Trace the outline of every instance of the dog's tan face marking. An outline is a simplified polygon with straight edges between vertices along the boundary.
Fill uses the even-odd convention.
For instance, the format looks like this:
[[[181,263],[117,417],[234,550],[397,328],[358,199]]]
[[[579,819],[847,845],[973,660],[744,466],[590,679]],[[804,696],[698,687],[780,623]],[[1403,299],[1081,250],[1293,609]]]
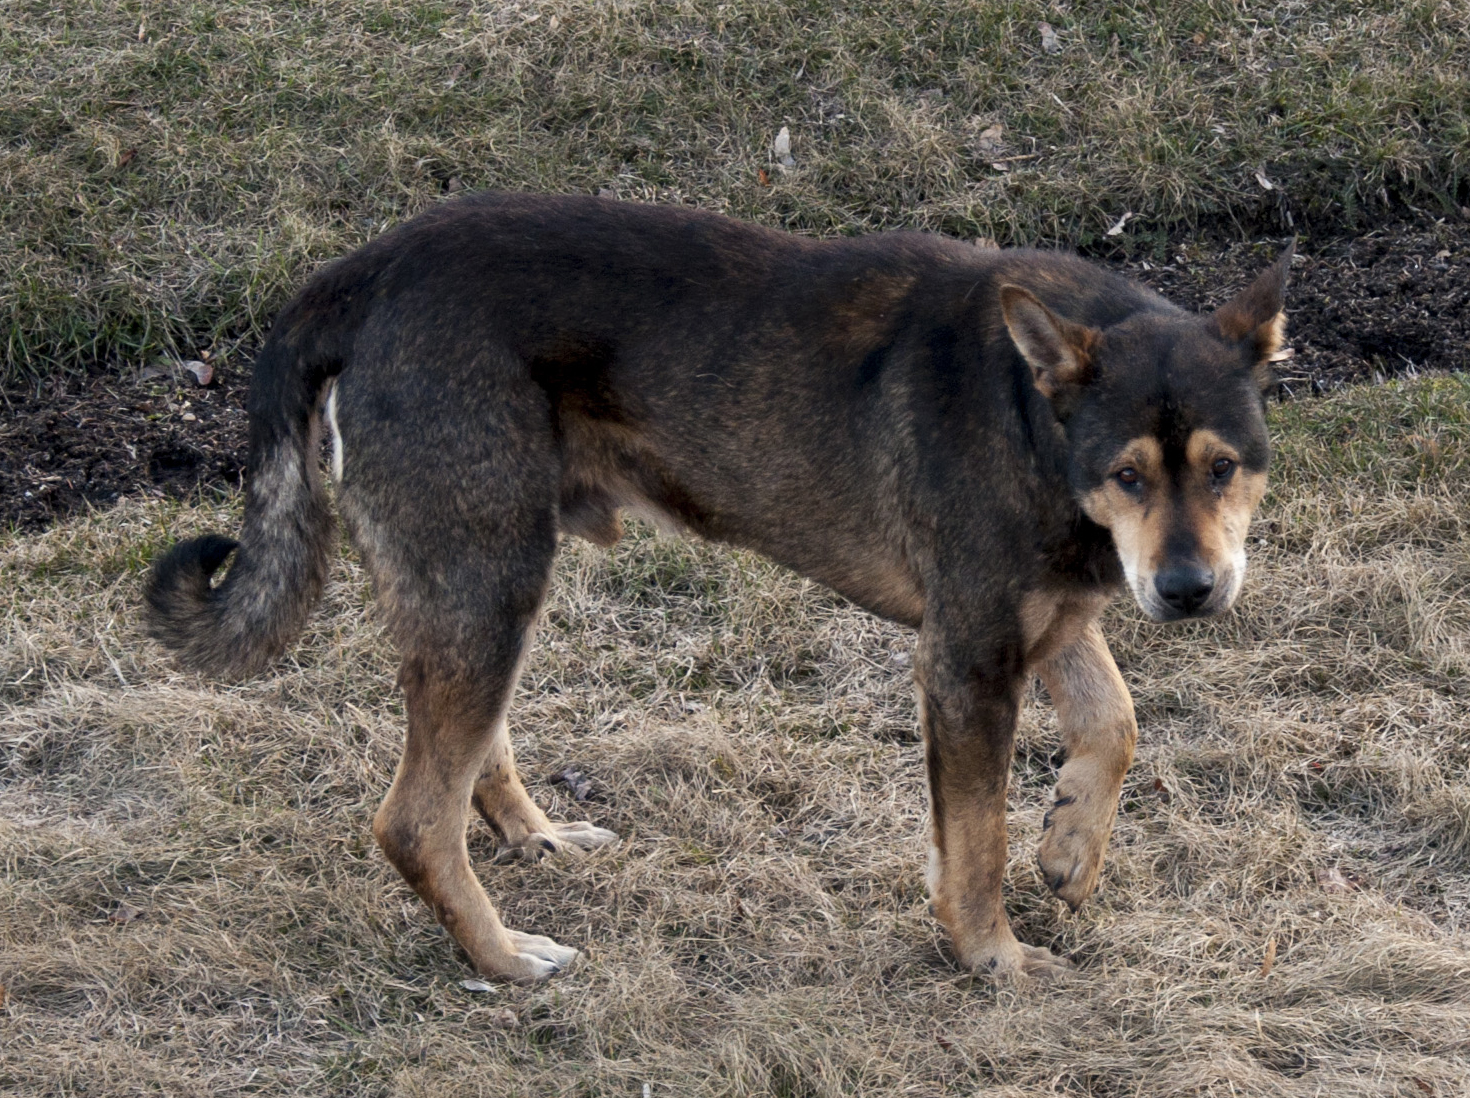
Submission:
[[[1205,615],[1228,609],[1240,592],[1245,572],[1245,540],[1250,520],[1265,491],[1266,475],[1243,468],[1239,453],[1215,432],[1203,428],[1188,435],[1182,461],[1169,463],[1158,440],[1146,436],[1133,439],[1121,448],[1101,486],[1083,496],[1082,507],[1090,518],[1111,531],[1129,587],[1141,607],[1154,621]],[[1170,577],[1185,568],[1201,577],[1198,594],[1182,597],[1170,587]]]

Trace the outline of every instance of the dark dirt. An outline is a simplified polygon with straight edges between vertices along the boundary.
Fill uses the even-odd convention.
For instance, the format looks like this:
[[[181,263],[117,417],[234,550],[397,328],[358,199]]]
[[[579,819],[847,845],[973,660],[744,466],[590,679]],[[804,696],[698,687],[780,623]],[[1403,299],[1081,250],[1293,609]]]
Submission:
[[[214,383],[202,388],[186,371],[128,370],[56,378],[37,386],[0,390],[0,527],[34,531],[88,506],[103,507],[125,494],[186,496],[205,488],[238,485],[246,462],[247,354],[216,362]],[[1407,373],[1470,369],[1470,224],[1422,221],[1378,228],[1359,237],[1301,242],[1288,294],[1289,330],[1295,357],[1281,366],[1283,400]],[[1118,256],[1108,260],[1187,308],[1217,306],[1268,264],[1279,243],[1226,243],[1182,236],[1169,248],[1167,261]]]

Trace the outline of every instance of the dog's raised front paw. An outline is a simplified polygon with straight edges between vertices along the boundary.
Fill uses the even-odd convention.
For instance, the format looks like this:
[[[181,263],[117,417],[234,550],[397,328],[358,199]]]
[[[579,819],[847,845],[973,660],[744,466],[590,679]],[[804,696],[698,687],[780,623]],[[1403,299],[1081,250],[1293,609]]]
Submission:
[[[1083,795],[1061,795],[1043,818],[1043,836],[1038,852],[1038,863],[1047,886],[1074,911],[1096,889],[1116,809],[1111,799],[1105,799],[1105,807],[1097,804],[1096,799]]]

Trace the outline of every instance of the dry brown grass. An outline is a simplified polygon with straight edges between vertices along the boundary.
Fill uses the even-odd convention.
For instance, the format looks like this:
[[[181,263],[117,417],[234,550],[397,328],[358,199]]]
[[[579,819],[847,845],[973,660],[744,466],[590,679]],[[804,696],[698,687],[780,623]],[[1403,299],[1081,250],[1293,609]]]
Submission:
[[[1470,1086],[1470,538],[1470,383],[1444,378],[1278,409],[1278,486],[1256,529],[1252,578],[1238,612],[1219,622],[1160,630],[1120,605],[1107,628],[1138,703],[1143,733],[1100,896],[1075,917],[1047,896],[1031,864],[1057,735],[1047,706],[1027,706],[1013,789],[1011,910],[1022,937],[1072,954],[1080,974],[1060,991],[996,987],[953,970],[922,893],[922,784],[905,656],[912,637],[753,557],[639,533],[611,553],[569,544],[514,716],[515,739],[538,800],[621,831],[619,847],[555,865],[489,867],[489,834],[476,824],[471,850],[508,921],[586,949],[578,968],[541,988],[464,991],[465,970],[425,909],[373,849],[367,823],[388,783],[402,727],[392,665],[355,563],[343,561],[308,637],[274,676],[227,688],[176,673],[138,634],[136,612],[143,559],[173,536],[233,523],[234,499],[186,508],[135,501],[37,537],[0,539],[0,835],[5,885],[0,894],[0,1091],[14,1095],[241,1094],[447,1095],[754,1095],[1459,1095]],[[580,806],[544,778],[570,765],[594,779],[594,799]]]

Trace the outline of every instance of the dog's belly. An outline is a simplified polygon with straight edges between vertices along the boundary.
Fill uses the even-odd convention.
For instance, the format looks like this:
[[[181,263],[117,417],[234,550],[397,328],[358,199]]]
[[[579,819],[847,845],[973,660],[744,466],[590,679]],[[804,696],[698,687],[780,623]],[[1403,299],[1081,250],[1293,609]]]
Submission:
[[[625,426],[573,416],[562,418],[563,471],[559,516],[560,529],[608,547],[622,536],[621,511],[651,522],[666,532],[697,535],[707,539],[751,549],[829,587],[876,615],[916,628],[923,621],[924,603],[922,584],[902,552],[902,538],[886,530],[878,506],[859,511],[829,485],[806,485],[806,491],[777,493],[758,476],[726,475],[718,468],[701,467],[693,477],[678,466],[689,461],[686,453],[673,458],[643,435]]]

